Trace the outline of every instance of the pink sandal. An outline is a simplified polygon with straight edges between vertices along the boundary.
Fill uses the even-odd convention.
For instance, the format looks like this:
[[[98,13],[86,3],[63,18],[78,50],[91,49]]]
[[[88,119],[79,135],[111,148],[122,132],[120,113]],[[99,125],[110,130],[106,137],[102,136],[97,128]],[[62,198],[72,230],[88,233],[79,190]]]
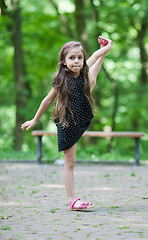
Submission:
[[[87,202],[86,201],[79,205],[81,206],[77,207],[74,206],[77,201],[81,199],[80,198],[76,198],[72,203],[69,203],[70,209],[71,210],[82,210],[89,209],[93,207],[94,207],[94,205]]]
[[[108,43],[108,41],[104,39],[100,36],[98,38],[98,44],[99,42],[101,49],[104,45],[105,47]]]

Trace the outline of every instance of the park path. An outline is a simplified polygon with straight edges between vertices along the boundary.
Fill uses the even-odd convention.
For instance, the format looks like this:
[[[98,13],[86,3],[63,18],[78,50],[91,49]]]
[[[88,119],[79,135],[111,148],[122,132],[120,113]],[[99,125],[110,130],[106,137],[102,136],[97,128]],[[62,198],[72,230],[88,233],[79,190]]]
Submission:
[[[97,240],[129,240],[148,239],[148,166],[142,166],[138,167],[132,166],[124,166],[76,165],[75,170],[75,183],[77,196],[87,201],[94,203],[95,207],[93,210],[85,212],[75,211],[69,211],[67,204],[68,199],[63,184],[63,167],[52,165],[40,165],[28,163],[0,163],[0,240],[39,240],[65,240],[69,239],[74,240],[84,239]]]

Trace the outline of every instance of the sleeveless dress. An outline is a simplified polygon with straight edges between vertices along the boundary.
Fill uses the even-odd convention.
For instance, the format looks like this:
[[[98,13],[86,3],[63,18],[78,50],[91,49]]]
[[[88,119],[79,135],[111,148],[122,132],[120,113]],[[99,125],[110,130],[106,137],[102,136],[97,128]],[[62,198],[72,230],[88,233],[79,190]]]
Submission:
[[[64,151],[72,147],[80,138],[89,126],[90,124],[91,119],[94,117],[92,111],[89,101],[84,91],[84,78],[81,73],[78,77],[74,78],[68,78],[67,82],[68,94],[68,103],[71,109],[71,112],[67,107],[66,110],[66,117],[68,125],[69,126],[63,128],[61,124],[58,124],[59,120],[57,118],[55,121],[57,128],[58,144],[58,148],[59,152]],[[54,83],[53,86],[54,88]]]

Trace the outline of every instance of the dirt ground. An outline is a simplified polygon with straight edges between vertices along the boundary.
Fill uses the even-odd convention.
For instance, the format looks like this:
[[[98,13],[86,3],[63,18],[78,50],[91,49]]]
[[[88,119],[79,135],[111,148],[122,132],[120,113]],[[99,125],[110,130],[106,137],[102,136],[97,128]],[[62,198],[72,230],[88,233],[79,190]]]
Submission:
[[[18,239],[27,240],[50,240],[48,239],[65,240],[70,239],[77,240],[81,239],[100,240],[129,240],[148,239],[148,166],[142,166],[138,167],[134,166],[83,165],[77,164],[75,168],[75,184],[77,196],[96,205],[93,210],[85,211],[69,211],[68,198],[66,194],[63,182],[63,166],[49,165],[39,165],[35,163],[0,163],[0,240],[14,240]]]

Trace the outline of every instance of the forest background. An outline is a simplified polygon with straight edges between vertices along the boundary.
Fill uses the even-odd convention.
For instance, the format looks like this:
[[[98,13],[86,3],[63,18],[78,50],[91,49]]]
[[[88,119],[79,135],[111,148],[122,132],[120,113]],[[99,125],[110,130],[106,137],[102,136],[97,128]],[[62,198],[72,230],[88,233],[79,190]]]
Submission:
[[[64,43],[71,40],[77,40],[82,42],[86,50],[88,58],[99,46],[97,39],[98,35],[112,39],[114,44],[113,49],[107,55],[104,61],[103,66],[99,74],[93,94],[97,111],[90,127],[91,130],[104,131],[143,131],[146,135],[141,139],[140,150],[140,156],[142,160],[148,160],[148,83],[147,60],[148,38],[147,22],[148,4],[147,0],[62,0],[46,0],[42,1],[28,0],[0,0],[0,159],[36,159],[36,143],[37,139],[31,136],[31,131],[22,132],[20,126],[24,121],[32,119],[42,100],[51,89],[54,76],[57,69],[58,58],[60,50]],[[134,143],[133,139],[126,139],[82,138],[77,145],[77,159],[87,159],[95,161],[102,160],[122,160],[133,161],[134,157]],[[59,158],[63,158],[63,153],[58,153],[57,144],[57,139],[54,137],[43,137],[43,160],[53,161]],[[50,119],[54,105],[43,115],[37,124],[34,129],[40,129],[56,131],[56,127]]]

